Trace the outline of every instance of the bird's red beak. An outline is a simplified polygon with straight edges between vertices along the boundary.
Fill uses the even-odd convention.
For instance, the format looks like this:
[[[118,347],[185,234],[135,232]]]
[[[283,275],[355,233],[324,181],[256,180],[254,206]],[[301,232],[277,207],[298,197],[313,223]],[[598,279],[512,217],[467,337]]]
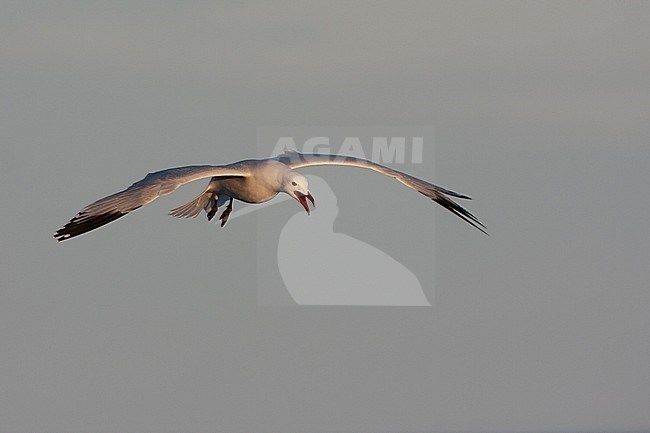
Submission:
[[[309,215],[310,214],[310,210],[309,206],[307,202],[307,199],[311,202],[313,207],[315,207],[315,202],[313,196],[309,193],[305,195],[297,191],[294,192],[294,193],[297,199]]]

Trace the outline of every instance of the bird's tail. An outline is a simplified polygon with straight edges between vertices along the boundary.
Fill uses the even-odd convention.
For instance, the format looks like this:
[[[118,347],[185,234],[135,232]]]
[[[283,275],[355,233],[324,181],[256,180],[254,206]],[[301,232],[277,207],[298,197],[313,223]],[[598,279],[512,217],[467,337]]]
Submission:
[[[179,218],[194,218],[200,214],[201,210],[205,210],[209,215],[212,211],[216,212],[218,196],[213,191],[206,190],[195,198],[183,205],[171,210],[169,215]]]

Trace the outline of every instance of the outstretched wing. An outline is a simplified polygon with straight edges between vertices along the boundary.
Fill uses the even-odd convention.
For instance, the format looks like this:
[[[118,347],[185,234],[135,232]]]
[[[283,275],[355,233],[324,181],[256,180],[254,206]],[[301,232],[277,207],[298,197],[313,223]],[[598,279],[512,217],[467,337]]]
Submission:
[[[336,165],[341,166],[352,166],[372,170],[391,177],[408,187],[417,191],[433,200],[487,235],[486,228],[475,216],[447,196],[451,196],[463,199],[471,199],[470,197],[454,192],[430,183],[410,175],[364,159],[348,156],[325,154],[303,154],[296,152],[287,152],[275,158],[293,169],[311,166]]]
[[[169,194],[182,185],[200,179],[214,177],[225,178],[244,177],[248,174],[238,166],[218,166],[202,165],[173,168],[150,173],[143,179],[134,183],[127,189],[101,199],[85,207],[73,218],[52,236],[58,241],[63,241],[85,233],[105,225],[154,200],[161,196]]]

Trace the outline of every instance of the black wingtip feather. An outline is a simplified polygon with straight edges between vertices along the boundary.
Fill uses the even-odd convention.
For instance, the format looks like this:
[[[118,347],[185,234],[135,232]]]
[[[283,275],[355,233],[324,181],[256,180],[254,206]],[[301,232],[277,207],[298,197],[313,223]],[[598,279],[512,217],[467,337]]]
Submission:
[[[439,197],[434,199],[436,202],[453,213],[483,233],[489,236],[489,234],[486,230],[486,226],[479,221],[478,218],[461,206],[456,203],[450,199],[446,197]]]
[[[124,216],[128,213],[114,212],[95,216],[83,218],[85,216],[82,214],[74,218],[55,233],[53,236],[59,242],[64,241],[88,232],[98,228]]]

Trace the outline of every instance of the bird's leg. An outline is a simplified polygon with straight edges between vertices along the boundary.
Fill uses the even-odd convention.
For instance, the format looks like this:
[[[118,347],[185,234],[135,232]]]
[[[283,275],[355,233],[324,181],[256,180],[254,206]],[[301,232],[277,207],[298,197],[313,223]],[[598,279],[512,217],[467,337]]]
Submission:
[[[212,221],[211,220],[215,215],[218,209],[217,202],[218,204],[218,196],[215,194],[213,194],[205,208],[207,215],[207,217],[208,221]]]
[[[224,227],[228,219],[230,214],[232,211],[233,198],[231,197],[228,205],[226,209],[224,210],[219,219],[221,220],[221,227]]]

